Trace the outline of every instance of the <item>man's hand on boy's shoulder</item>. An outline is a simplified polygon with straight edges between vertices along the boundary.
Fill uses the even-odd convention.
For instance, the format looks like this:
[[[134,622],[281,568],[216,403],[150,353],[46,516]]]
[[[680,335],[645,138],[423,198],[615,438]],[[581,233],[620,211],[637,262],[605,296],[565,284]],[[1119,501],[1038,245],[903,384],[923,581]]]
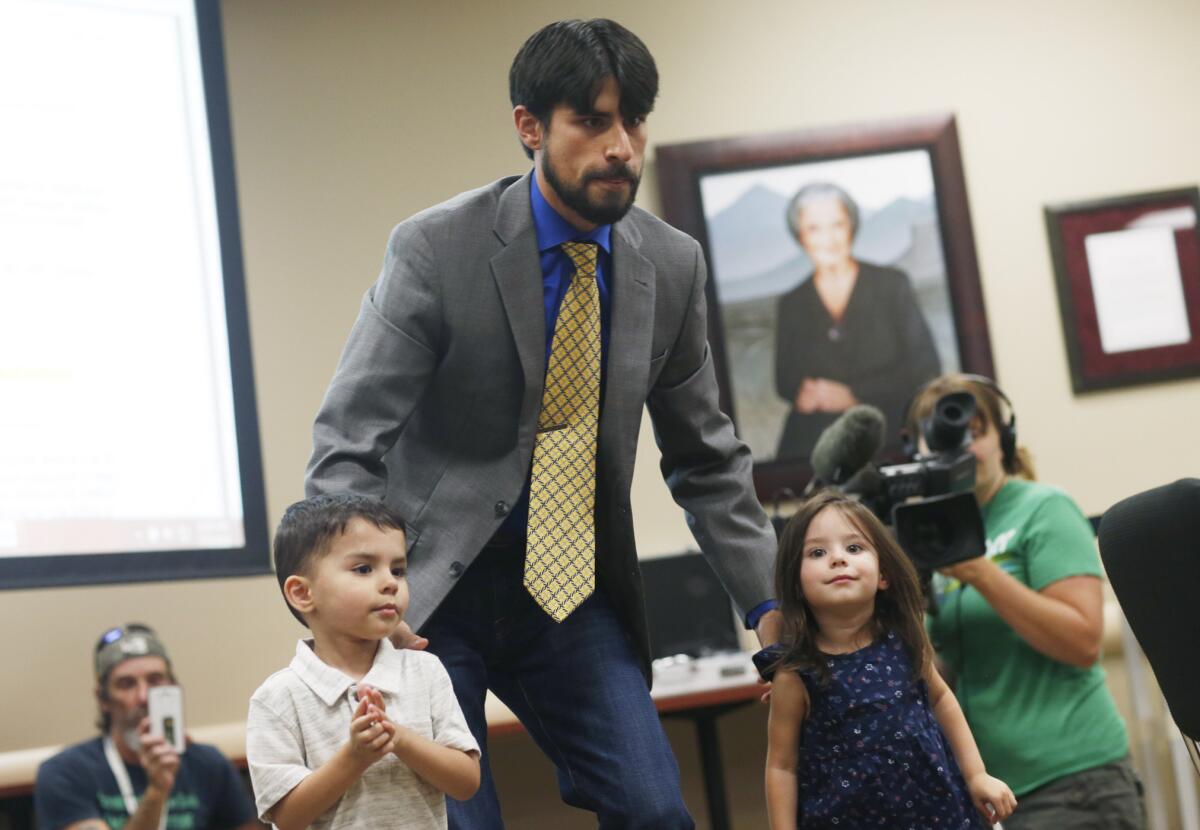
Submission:
[[[410,627],[407,622],[401,621],[396,629],[390,637],[392,643],[395,648],[402,649],[424,650],[428,647],[429,643],[427,638],[417,635]]]

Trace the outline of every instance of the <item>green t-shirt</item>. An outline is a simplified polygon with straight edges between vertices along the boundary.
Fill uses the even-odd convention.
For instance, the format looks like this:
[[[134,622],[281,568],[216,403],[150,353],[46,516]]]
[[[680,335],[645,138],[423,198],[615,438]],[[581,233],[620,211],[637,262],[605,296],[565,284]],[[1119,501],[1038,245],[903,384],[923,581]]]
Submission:
[[[1129,752],[1125,727],[1105,683],[1105,675],[1098,663],[1085,670],[1059,662],[1036,652],[996,613],[977,590],[936,574],[933,585],[940,612],[927,620],[930,636],[940,655],[957,674],[956,691],[989,773],[1006,782],[1018,796],[1068,774],[1121,759]],[[1091,526],[1076,504],[1058,488],[1011,478],[983,510],[989,558],[1015,578],[1038,592],[1059,579],[1079,575],[1102,575]]]

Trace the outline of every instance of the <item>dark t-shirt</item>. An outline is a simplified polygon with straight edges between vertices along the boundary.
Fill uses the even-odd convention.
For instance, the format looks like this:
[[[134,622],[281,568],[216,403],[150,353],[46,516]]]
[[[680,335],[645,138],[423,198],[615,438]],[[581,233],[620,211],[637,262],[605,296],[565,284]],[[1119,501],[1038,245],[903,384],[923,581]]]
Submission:
[[[45,761],[38,769],[34,795],[37,825],[40,830],[55,830],[86,819],[102,818],[114,830],[120,830],[129,818],[120,790],[104,755],[102,739],[97,737],[71,747]],[[215,747],[190,743],[183,756],[168,803],[167,830],[216,830],[220,828],[235,828],[255,818],[255,811],[247,789],[231,764]],[[142,767],[126,764],[134,793],[140,797],[148,784]]]

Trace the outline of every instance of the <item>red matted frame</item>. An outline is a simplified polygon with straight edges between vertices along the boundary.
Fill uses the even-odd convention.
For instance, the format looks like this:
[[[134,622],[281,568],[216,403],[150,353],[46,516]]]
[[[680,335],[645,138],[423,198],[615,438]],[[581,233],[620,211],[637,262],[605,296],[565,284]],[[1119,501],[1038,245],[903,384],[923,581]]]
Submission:
[[[1194,217],[1200,217],[1200,190],[1194,187],[1046,206],[1044,211],[1057,286],[1065,342],[1075,394],[1118,387],[1200,375],[1200,229],[1195,218],[1188,227],[1173,228],[1186,312],[1191,336],[1187,343],[1108,353],[1102,347],[1099,321],[1085,244],[1089,235],[1126,230],[1145,215],[1165,211],[1190,210]]]

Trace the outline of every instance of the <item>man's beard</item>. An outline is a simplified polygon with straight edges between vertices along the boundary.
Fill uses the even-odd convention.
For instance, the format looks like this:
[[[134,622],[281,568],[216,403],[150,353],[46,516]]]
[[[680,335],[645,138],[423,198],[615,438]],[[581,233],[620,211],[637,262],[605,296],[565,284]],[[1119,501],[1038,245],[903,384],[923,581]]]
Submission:
[[[149,711],[143,707],[132,712],[114,716],[114,726],[128,748],[134,752],[138,752],[140,747],[140,736],[138,728],[143,719],[147,717]]]
[[[128,749],[135,753],[140,752],[140,735],[136,727],[130,727],[121,731],[121,738]]]
[[[542,172],[548,185],[555,191],[564,204],[585,220],[596,225],[605,225],[615,223],[627,213],[633,204],[640,181],[640,175],[624,163],[617,163],[599,171],[585,173],[577,185],[569,185],[558,175],[552,158],[548,151],[543,157]],[[626,179],[630,184],[627,198],[618,191],[606,193],[604,200],[593,200],[589,198],[587,188],[589,183],[601,179]]]

